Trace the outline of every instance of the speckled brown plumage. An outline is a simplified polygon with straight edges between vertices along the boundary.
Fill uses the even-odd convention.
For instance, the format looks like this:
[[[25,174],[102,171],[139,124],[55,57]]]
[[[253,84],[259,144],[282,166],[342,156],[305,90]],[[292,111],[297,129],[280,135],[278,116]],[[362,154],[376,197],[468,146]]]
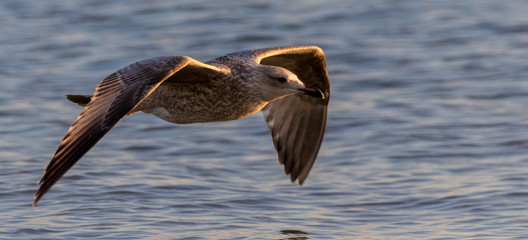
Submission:
[[[35,196],[34,206],[53,185],[123,117],[140,111],[153,114],[166,121],[181,124],[234,120],[248,116],[262,109],[266,121],[270,130],[280,163],[284,164],[286,174],[290,174],[292,181],[298,179],[300,185],[305,180],[314,162],[320,147],[324,133],[330,89],[323,51],[315,46],[296,46],[251,50],[232,53],[203,63],[186,56],[176,56],[158,57],[141,61],[125,67],[105,78],[96,88],[93,97],[69,95],[68,99],[86,106],[63,138],[55,154],[48,165],[39,184],[39,188]]]

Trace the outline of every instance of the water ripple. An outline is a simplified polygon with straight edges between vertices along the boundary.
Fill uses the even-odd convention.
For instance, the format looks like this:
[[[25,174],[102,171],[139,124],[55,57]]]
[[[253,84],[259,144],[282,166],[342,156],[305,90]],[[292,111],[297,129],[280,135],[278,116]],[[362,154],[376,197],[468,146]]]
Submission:
[[[259,1],[242,3],[238,1],[134,1],[129,4],[111,1],[51,1],[30,2],[7,0],[0,2],[0,18],[2,22],[0,78],[0,153],[0,189],[2,221],[0,239],[102,238],[107,239],[489,239],[497,238],[526,239],[527,171],[528,166],[526,129],[528,32],[525,2],[518,0],[505,2],[483,1],[343,1]],[[146,114],[136,114],[124,120],[65,175],[36,208],[30,207],[36,184],[61,138],[82,109],[64,99],[65,94],[90,94],[99,81],[117,69],[137,60],[160,55],[188,55],[202,61],[240,49],[299,44],[319,44],[325,51],[332,89],[325,140],[313,169],[304,185],[291,184],[277,160],[269,132],[260,114],[234,122],[193,125],[173,125]]]

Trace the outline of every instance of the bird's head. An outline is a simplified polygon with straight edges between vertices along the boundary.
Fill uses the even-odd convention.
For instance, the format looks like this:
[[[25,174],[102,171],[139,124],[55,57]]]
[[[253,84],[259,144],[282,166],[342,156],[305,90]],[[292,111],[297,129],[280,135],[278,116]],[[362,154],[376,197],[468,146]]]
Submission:
[[[308,86],[298,79],[297,75],[286,69],[281,67],[265,65],[261,65],[259,68],[260,72],[258,82],[259,96],[265,101],[270,102],[288,95],[302,93],[317,98],[324,99],[324,94],[317,88]]]

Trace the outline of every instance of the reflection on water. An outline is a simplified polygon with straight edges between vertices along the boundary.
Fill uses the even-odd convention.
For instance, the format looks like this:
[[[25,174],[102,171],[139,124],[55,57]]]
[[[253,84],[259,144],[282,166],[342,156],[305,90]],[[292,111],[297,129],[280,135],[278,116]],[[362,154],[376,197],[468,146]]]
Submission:
[[[0,226],[0,238],[13,239],[51,238],[158,239],[395,239],[526,238],[528,182],[527,131],[528,79],[528,24],[526,17],[527,4],[523,1],[391,1],[265,1],[242,3],[238,1],[134,1],[126,4],[116,1],[26,1],[6,0],[0,2],[0,20],[2,24],[0,64],[0,191],[2,222]],[[232,122],[174,126],[146,114],[137,114],[122,121],[51,190],[36,208],[31,208],[32,197],[44,168],[67,129],[82,109],[63,98],[67,94],[90,94],[101,79],[129,63],[154,56],[182,54],[204,61],[223,54],[243,49],[298,44],[317,44],[325,50],[333,94],[330,104],[327,132],[319,157],[303,187],[291,183],[278,163],[267,128],[260,114]]]
[[[285,238],[281,238],[281,240],[302,240],[309,239],[309,237],[304,235],[308,235],[308,233],[298,230],[281,230],[280,233],[286,236]]]

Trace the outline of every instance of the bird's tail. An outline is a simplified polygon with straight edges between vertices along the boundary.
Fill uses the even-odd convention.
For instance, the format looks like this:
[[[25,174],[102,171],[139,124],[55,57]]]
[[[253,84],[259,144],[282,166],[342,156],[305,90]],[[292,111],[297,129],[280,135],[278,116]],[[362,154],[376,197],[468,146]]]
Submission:
[[[66,95],[66,97],[68,100],[77,104],[84,107],[91,101],[92,96],[88,95]]]

